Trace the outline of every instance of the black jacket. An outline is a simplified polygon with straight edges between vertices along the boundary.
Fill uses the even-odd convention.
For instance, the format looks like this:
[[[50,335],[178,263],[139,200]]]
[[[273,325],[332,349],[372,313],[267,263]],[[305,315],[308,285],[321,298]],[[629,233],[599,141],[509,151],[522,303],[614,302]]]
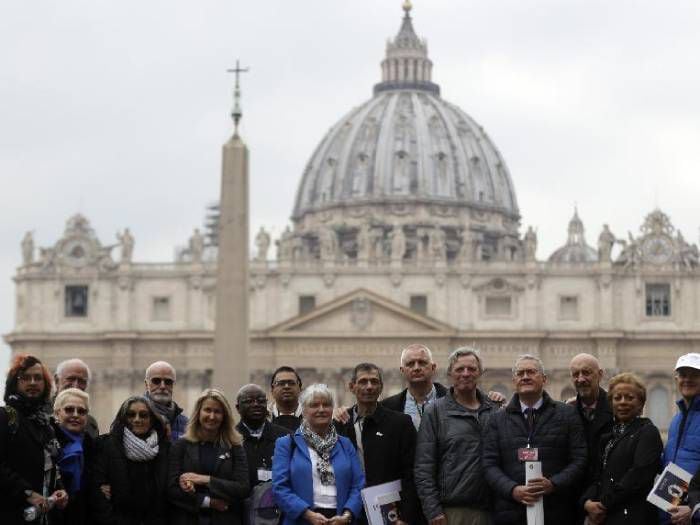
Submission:
[[[92,479],[93,475],[93,467],[96,460],[96,441],[91,438],[86,429],[86,432],[83,439],[83,469],[81,475],[81,484],[82,488],[76,493],[70,494],[68,504],[66,508],[62,510],[55,509],[51,514],[51,525],[91,525],[90,515],[91,509],[91,498],[93,483]],[[56,425],[55,430],[56,436],[62,448],[69,441],[65,434]],[[64,487],[67,489],[70,481],[67,474],[62,472],[61,476]]]
[[[583,405],[579,395],[572,401],[568,403],[575,407],[583,425],[588,452],[588,464],[584,478],[580,481],[577,490],[577,500],[590,485],[593,481],[600,458],[599,455],[599,444],[602,435],[612,432],[613,416],[612,411],[607,398],[607,392],[600,387],[599,390],[596,407],[592,421],[587,419],[584,414]],[[583,524],[585,517],[585,512],[581,506],[578,510],[578,523]]]
[[[275,443],[278,438],[291,434],[287,428],[265,421],[263,431],[260,438],[253,437],[246,426],[241,422],[237,424],[236,429],[244,438],[243,445],[246,453],[246,457],[248,465],[250,482],[251,487],[259,483],[257,469],[272,470],[272,458],[274,453]]]
[[[599,461],[593,482],[584,493],[579,502],[581,506],[589,499],[601,502],[607,509],[606,525],[633,523],[637,525],[656,525],[659,520],[658,509],[645,500],[653,485],[655,476],[661,469],[661,456],[663,449],[662,441],[658,430],[648,418],[637,418],[627,427],[622,436],[611,448],[606,466],[602,466],[602,456],[606,445],[612,438],[612,434],[604,435],[599,444]]]
[[[31,420],[25,419],[19,411],[11,407],[0,407],[0,524],[5,525],[17,525],[24,524],[22,513],[29,505],[26,501],[25,489],[42,494],[44,477],[45,447],[55,437],[51,426],[41,426]],[[56,470],[54,465],[49,486],[49,494],[61,487],[55,474]]]
[[[400,392],[381,401],[381,405],[394,411],[403,413],[405,408],[407,393],[407,389],[405,389]],[[434,383],[437,398],[441,398],[445,396],[448,389],[439,383],[435,382]]]
[[[403,521],[413,524],[420,523],[420,514],[414,481],[413,469],[416,443],[416,432],[410,417],[406,415],[378,405],[374,413],[366,417],[362,429],[362,441],[366,486],[372,486],[400,479],[402,483],[400,511]],[[357,439],[352,419],[344,424],[337,424],[338,434],[348,437],[357,450]],[[353,407],[350,412],[352,417],[357,407]]]
[[[107,434],[99,437],[97,449],[97,459],[94,464],[93,477],[92,500],[94,506],[92,510],[93,522],[102,525],[167,525],[168,521],[166,492],[167,482],[167,460],[170,443],[164,436],[159,443],[159,452],[155,458],[147,462],[135,462],[128,459],[125,454],[121,435]],[[111,498],[107,499],[99,487],[104,484],[111,486]]]
[[[491,497],[489,488],[485,482],[481,459],[482,451],[482,433],[489,419],[498,409],[482,392],[476,391],[481,404],[476,417],[470,413],[453,398],[452,389],[445,396],[426,408],[418,434],[415,468],[416,484],[424,513],[429,520],[444,512],[444,507],[466,507],[485,510],[489,508]]]
[[[554,485],[554,493],[544,497],[545,525],[566,525],[575,523],[576,494],[575,489],[579,480],[585,475],[587,452],[581,421],[573,407],[553,400],[544,391],[542,407],[537,411],[531,446],[538,449],[544,477],[548,478]],[[511,495],[514,487],[525,483],[525,468],[518,458],[518,449],[526,447],[529,433],[527,423],[522,413],[518,395],[515,394],[506,408],[497,412],[490,418],[483,442],[483,463],[486,479],[494,492],[495,498],[494,521],[496,525],[517,525],[526,523],[526,506],[515,501]]]
[[[185,472],[203,473],[204,470],[200,462],[200,444],[183,439],[177,441],[171,448],[168,472],[168,495],[170,502],[174,505],[168,525],[197,525],[200,521],[200,516],[209,516],[211,525],[241,525],[243,502],[250,492],[249,474],[245,451],[241,445],[228,448],[216,447],[216,461],[208,489],[208,497],[222,499],[228,502],[228,510],[223,512],[201,509],[202,493],[187,494],[179,488],[179,476]]]

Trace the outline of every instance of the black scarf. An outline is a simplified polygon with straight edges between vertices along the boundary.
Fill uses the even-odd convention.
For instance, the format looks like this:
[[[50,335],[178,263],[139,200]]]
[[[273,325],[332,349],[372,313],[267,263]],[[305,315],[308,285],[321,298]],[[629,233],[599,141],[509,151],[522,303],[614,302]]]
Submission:
[[[24,420],[30,422],[29,430],[40,441],[55,463],[59,457],[60,446],[51,423],[51,405],[47,400],[30,398],[19,392],[9,395],[6,404],[11,407],[19,413]]]

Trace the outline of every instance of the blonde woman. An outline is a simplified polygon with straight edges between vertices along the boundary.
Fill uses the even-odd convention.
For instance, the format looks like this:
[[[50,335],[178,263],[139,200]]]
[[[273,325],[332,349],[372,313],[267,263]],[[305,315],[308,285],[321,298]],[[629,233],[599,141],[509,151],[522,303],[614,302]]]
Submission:
[[[78,525],[83,525],[89,522],[88,514],[89,508],[89,491],[91,487],[91,469],[94,459],[95,443],[86,430],[88,422],[89,408],[89,394],[77,388],[69,388],[59,392],[54,401],[55,433],[60,446],[60,451],[57,464],[64,487],[69,496],[68,504],[64,510],[53,511],[52,523]]]
[[[170,525],[199,525],[203,524],[220,525],[241,525],[243,502],[250,490],[248,469],[241,436],[235,429],[235,423],[230,404],[222,392],[216,389],[207,389],[197,399],[183,438],[174,444],[170,452],[168,494],[173,507],[171,514]]]

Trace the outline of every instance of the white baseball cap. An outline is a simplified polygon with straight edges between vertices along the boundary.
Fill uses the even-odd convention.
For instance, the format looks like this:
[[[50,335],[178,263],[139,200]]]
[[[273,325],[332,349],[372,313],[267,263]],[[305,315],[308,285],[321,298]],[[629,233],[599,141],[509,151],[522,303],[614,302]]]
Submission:
[[[700,353],[689,353],[680,357],[677,362],[675,369],[677,370],[684,367],[700,370]]]

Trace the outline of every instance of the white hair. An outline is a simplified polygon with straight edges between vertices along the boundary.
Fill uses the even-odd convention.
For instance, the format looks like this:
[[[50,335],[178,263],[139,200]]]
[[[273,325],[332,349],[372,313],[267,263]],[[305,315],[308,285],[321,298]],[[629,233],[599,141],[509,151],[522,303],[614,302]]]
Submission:
[[[528,360],[534,361],[537,365],[538,370],[542,375],[546,375],[545,367],[541,359],[535,355],[529,354],[523,354],[518,356],[512,369],[513,376],[516,372],[517,366],[521,361]]]
[[[63,361],[58,364],[56,368],[55,375],[60,379],[64,372],[67,367],[77,365],[82,367],[86,369],[87,373],[87,380],[89,384],[91,377],[91,371],[89,367],[83,360],[76,358],[72,358]]]
[[[145,374],[145,380],[148,381],[150,377],[153,368],[165,366],[171,369],[173,376],[173,380],[176,380],[176,372],[174,367],[170,363],[163,361],[156,361],[147,367]]]
[[[77,388],[69,388],[60,392],[56,397],[53,406],[55,414],[65,405],[69,398],[73,397],[82,400],[85,405],[85,408],[89,410],[89,395],[85,392]]]
[[[332,391],[326,384],[316,383],[305,388],[301,393],[299,399],[299,403],[303,410],[305,408],[317,397],[322,397],[330,401],[331,406],[335,406],[334,396]]]
[[[404,364],[405,355],[410,351],[419,350],[425,353],[429,359],[430,363],[434,363],[432,353],[430,349],[426,346],[418,343],[415,343],[408,346],[402,350],[400,358],[400,365],[403,366]]]

